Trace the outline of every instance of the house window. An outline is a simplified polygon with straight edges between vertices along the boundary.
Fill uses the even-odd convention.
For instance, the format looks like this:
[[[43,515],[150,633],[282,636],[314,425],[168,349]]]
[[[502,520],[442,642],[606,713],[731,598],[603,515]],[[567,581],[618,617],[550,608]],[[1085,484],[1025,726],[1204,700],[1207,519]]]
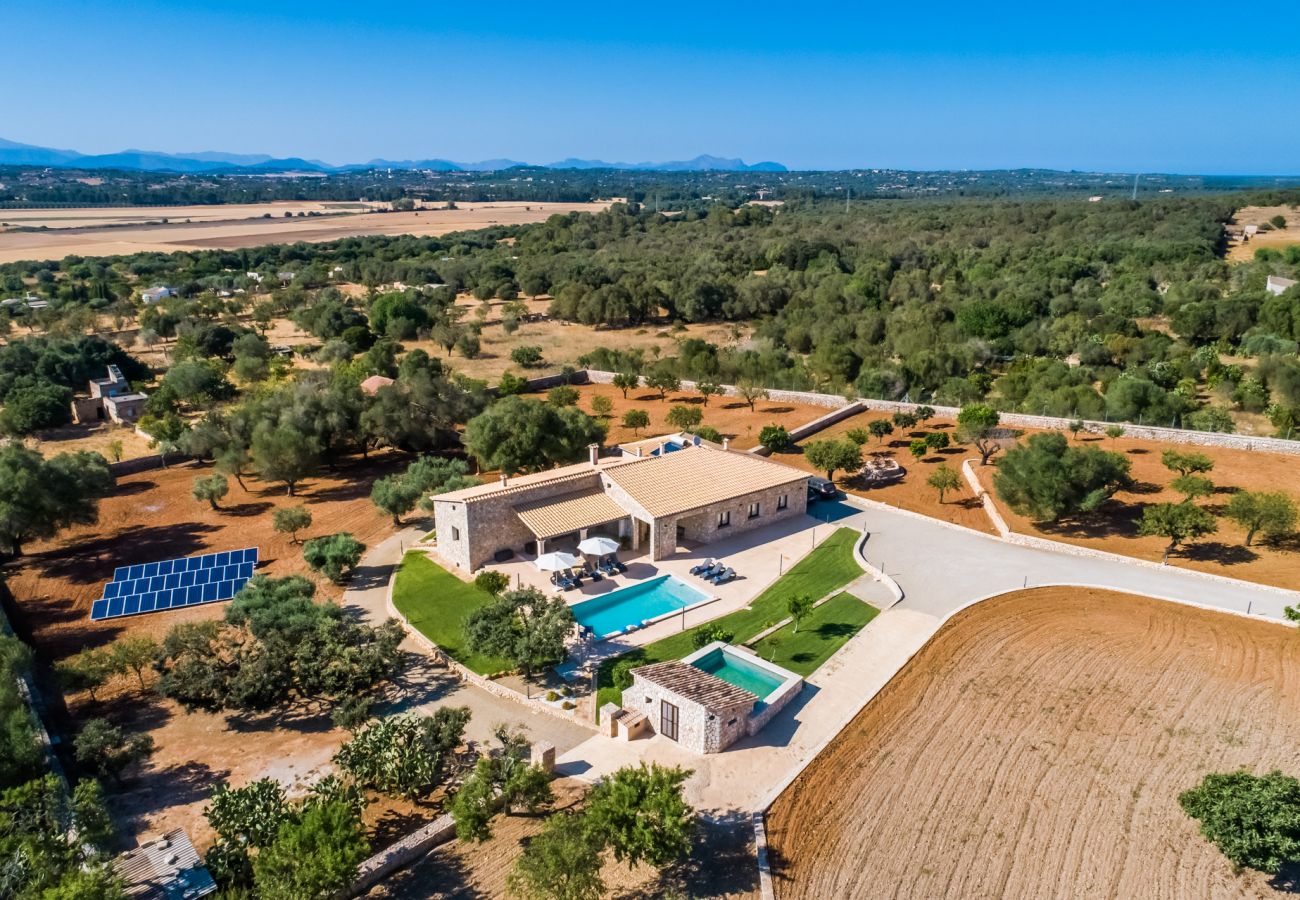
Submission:
[[[451,530],[452,532],[452,541],[460,541],[460,532],[458,528],[453,526]]]
[[[678,707],[666,701],[661,701],[661,722],[660,733],[665,737],[674,741],[678,740]]]
[[[761,511],[761,507],[759,503],[755,502],[756,503],[750,503],[748,507],[748,518],[752,519],[760,516]]]
[[[723,511],[718,514],[718,527],[721,528],[729,527],[731,523],[731,516],[730,511]]]
[[[788,495],[782,495],[778,498],[777,505],[777,510],[784,510],[788,508]]]

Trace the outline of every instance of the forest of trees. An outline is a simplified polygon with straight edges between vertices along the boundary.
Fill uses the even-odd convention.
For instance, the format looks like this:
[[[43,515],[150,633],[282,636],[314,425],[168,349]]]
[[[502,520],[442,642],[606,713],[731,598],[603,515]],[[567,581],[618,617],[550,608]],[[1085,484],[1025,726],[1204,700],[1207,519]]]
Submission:
[[[247,302],[233,292],[256,289],[245,273],[295,272],[288,286],[255,295],[254,320],[290,315],[320,339],[357,353],[394,355],[390,341],[428,335],[451,355],[475,356],[482,324],[451,303],[463,291],[481,299],[549,295],[551,316],[610,329],[721,321],[745,327],[723,346],[687,338],[663,358],[649,359],[617,350],[590,348],[580,363],[647,374],[660,369],[684,378],[960,404],[985,401],[1005,410],[1226,430],[1234,427],[1228,410],[1267,415],[1278,434],[1291,435],[1300,419],[1300,308],[1293,290],[1278,297],[1263,288],[1268,274],[1300,275],[1300,248],[1260,252],[1253,262],[1231,266],[1221,258],[1224,229],[1241,196],[1169,196],[1142,202],[1087,203],[1064,199],[871,201],[846,211],[841,205],[794,203],[784,208],[715,206],[667,218],[631,203],[597,215],[556,216],[545,222],[442,236],[355,238],[332,243],[7,265],[0,268],[0,290],[34,290],[52,306],[26,314],[48,333],[79,333],[98,311],[126,323],[136,315],[149,336],[181,339],[196,356],[230,358],[237,331],[219,322]],[[134,297],[143,285],[160,282],[176,286],[181,296],[140,311]],[[340,279],[372,287],[369,298],[352,299],[331,286]],[[376,290],[394,282],[417,286],[396,294]],[[506,306],[507,329],[522,311]],[[1300,199],[1297,194],[1254,199]]]

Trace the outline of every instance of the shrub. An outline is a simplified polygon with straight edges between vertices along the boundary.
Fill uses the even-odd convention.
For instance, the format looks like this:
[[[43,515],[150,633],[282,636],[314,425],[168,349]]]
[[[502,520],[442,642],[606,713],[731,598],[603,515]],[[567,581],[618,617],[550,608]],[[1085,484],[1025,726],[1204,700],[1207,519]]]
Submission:
[[[344,532],[316,538],[307,541],[303,548],[303,558],[313,570],[323,574],[336,584],[343,584],[358,563],[366,548],[364,544],[358,541],[349,533]]]
[[[501,572],[487,569],[476,576],[474,582],[475,586],[489,594],[496,596],[505,591],[509,586],[509,577]]]
[[[785,452],[792,448],[793,443],[786,428],[780,425],[766,425],[760,430],[759,442],[773,452]]]

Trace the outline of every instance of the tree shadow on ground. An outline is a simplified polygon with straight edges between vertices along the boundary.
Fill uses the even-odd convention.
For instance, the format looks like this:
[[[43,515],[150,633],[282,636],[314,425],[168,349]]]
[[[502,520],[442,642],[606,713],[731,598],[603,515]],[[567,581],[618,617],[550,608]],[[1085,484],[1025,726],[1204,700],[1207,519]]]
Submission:
[[[247,502],[236,505],[221,507],[219,511],[221,514],[235,517],[248,517],[260,515],[273,507],[272,503],[265,501],[260,501],[256,502]]]
[[[1300,861],[1294,861],[1286,864],[1273,876],[1267,882],[1271,888],[1283,893],[1300,894]]]
[[[393,568],[392,564],[383,564],[381,565],[361,565],[352,570],[346,586],[349,591],[364,591],[387,585]]]
[[[784,406],[772,406],[760,410],[761,413],[768,414],[777,415],[789,413],[794,411],[794,407]]]
[[[431,804],[417,803],[417,812],[402,812],[390,809],[384,812],[380,818],[371,825],[371,846],[373,851],[387,847],[401,840],[434,819],[439,811]]]
[[[754,858],[753,818],[750,813],[728,810],[724,811],[706,811],[701,815],[691,851],[686,858],[665,868],[658,876],[640,887],[611,893],[618,900],[647,900],[668,896],[681,896],[695,898],[711,898],[751,894],[758,891],[758,873]]]
[[[1097,539],[1116,536],[1132,538],[1137,536],[1137,524],[1141,517],[1145,504],[1128,504],[1111,501],[1095,513],[1062,520],[1054,523],[1035,523],[1035,527],[1044,534],[1053,536]]]
[[[44,576],[63,579],[75,584],[84,584],[108,580],[117,566],[189,556],[207,547],[202,536],[218,530],[217,526],[199,522],[188,522],[162,526],[133,525],[110,534],[96,534],[67,542],[56,548],[23,558],[26,565],[39,568]]]
[[[1189,544],[1183,547],[1180,554],[1181,557],[1192,561],[1211,562],[1226,566],[1238,565],[1256,561],[1260,556],[1248,547],[1216,541],[1205,541]]]
[[[302,734],[322,734],[334,730],[335,726],[326,707],[322,704],[299,703],[288,707],[262,711],[233,711],[227,715],[227,729],[237,733],[262,733],[274,731],[292,731]]]
[[[217,783],[229,778],[232,773],[227,769],[214,769],[204,763],[192,761],[176,765],[160,767],[147,764],[139,776],[119,787],[112,807],[119,818],[120,831],[127,833],[139,833],[149,826],[148,816],[160,811],[154,804],[159,798],[164,798],[164,807],[178,807],[206,800]]]
[[[145,493],[157,487],[156,482],[145,480],[121,483],[120,482],[112,493],[113,496],[132,496],[138,494]]]
[[[1142,495],[1160,494],[1163,490],[1162,486],[1151,482],[1143,481],[1136,481],[1124,491],[1129,494]]]
[[[453,851],[458,844],[451,842],[433,850],[413,865],[387,876],[383,882],[383,896],[397,900],[426,900],[431,897],[436,897],[440,900],[489,900],[489,895],[472,884],[472,874],[461,857]]]

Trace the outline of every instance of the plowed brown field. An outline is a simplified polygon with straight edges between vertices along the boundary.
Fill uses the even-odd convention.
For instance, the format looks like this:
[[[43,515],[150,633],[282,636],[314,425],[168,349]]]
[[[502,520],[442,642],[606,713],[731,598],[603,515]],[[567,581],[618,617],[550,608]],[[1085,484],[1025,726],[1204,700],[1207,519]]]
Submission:
[[[989,600],[953,618],[773,805],[767,828],[778,866],[777,893],[780,899],[898,897],[1220,898],[1280,896],[1259,873],[1236,874],[1178,807],[1177,796],[1208,772],[1242,767],[1300,773],[1300,635],[1286,627],[1101,590],[1041,589]]]

